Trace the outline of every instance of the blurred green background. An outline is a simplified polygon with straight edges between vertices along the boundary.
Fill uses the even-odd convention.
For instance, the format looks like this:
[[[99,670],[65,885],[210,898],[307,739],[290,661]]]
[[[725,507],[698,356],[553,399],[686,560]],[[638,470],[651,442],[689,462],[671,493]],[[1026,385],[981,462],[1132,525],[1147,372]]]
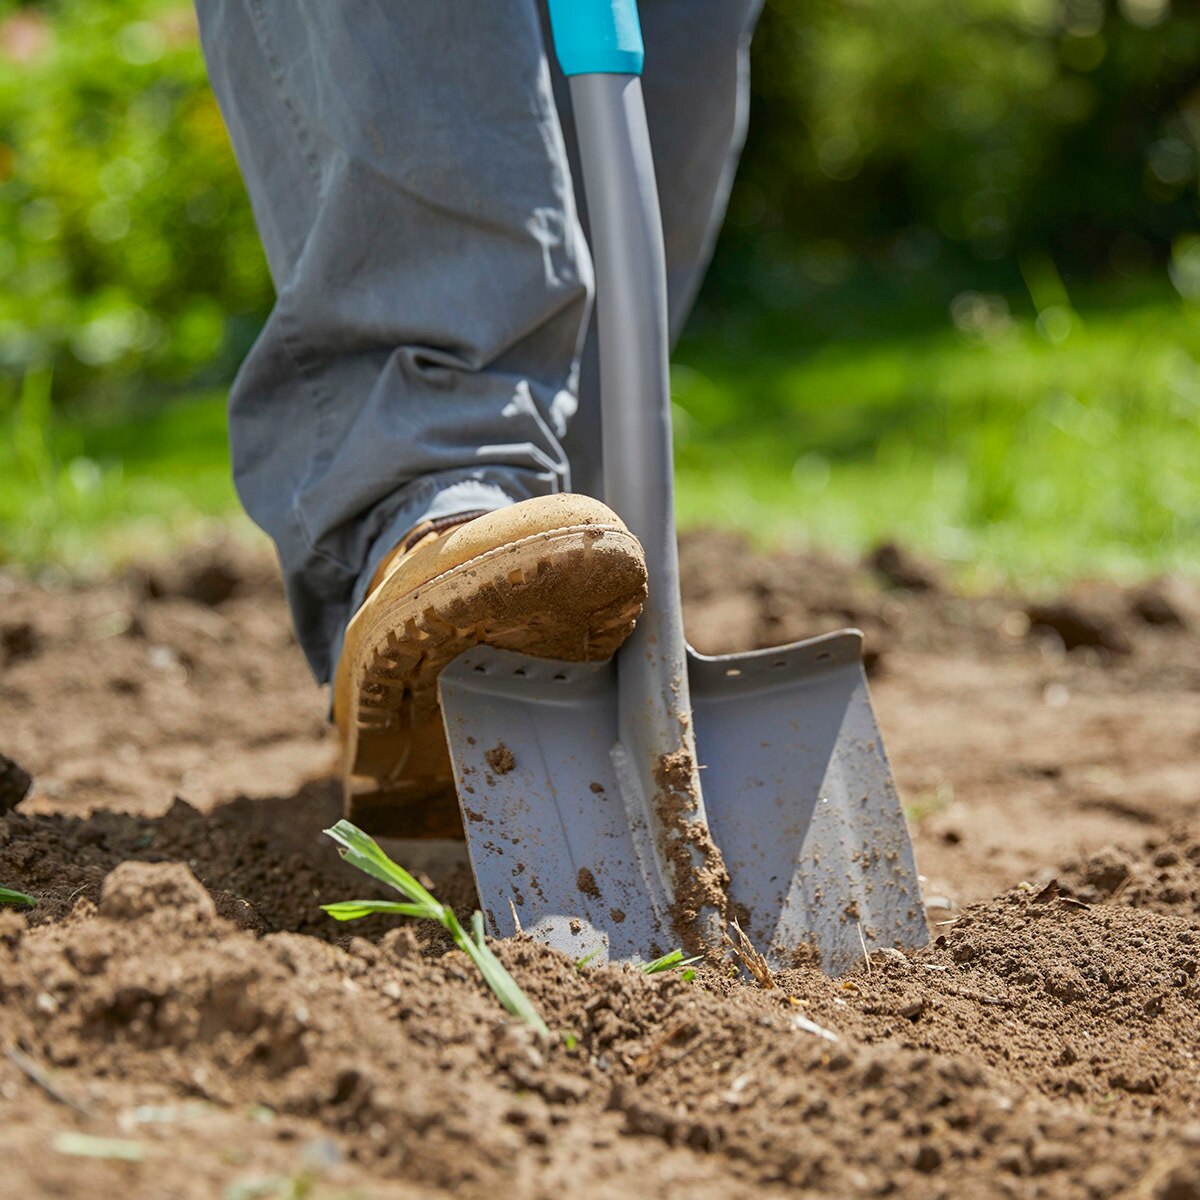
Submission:
[[[681,518],[742,526],[762,537],[857,549],[888,535],[952,561],[976,582],[1200,569],[1200,184],[1200,9],[1164,0],[768,0],[756,44],[752,130],[716,261],[674,369]],[[219,115],[207,87],[190,6],[174,0],[0,0],[0,561],[87,570],[167,547],[213,521],[237,520],[224,443],[224,390],[271,303],[271,286]]]

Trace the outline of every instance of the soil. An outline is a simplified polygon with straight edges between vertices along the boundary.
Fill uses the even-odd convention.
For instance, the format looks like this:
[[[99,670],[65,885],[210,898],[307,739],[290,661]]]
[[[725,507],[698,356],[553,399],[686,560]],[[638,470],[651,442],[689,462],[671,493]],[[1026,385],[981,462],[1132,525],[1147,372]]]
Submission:
[[[577,965],[519,937],[495,948],[557,1035],[548,1043],[505,1016],[466,958],[430,929],[379,917],[338,926],[317,905],[381,892],[342,862],[320,830],[339,816],[325,698],[311,685],[287,626],[273,565],[261,551],[223,544],[86,588],[0,575],[0,753],[34,779],[28,798],[0,821],[0,883],[36,895],[37,909],[0,911],[0,1197],[600,1197],[1057,1197],[1197,1200],[1200,1183],[1200,586],[1175,578],[1128,590],[1097,582],[1048,596],[956,595],[945,571],[889,546],[860,565],[814,554],[761,556],[730,535],[698,534],[682,544],[691,639],[706,653],[768,645],[852,624],[866,631],[875,701],[910,816],[937,940],[921,952],[881,951],[839,981],[800,966],[760,987],[702,963],[695,978]],[[459,845],[388,846],[464,915],[474,906],[473,882]]]

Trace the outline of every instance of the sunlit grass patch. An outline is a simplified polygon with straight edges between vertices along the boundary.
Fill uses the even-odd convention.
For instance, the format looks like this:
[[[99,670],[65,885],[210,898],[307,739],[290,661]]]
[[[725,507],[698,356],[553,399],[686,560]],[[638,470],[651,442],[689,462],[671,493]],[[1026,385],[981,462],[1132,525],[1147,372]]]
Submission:
[[[140,413],[112,417],[70,418],[55,411],[50,404],[50,375],[33,373],[25,378],[19,391],[0,394],[0,561],[38,567],[50,565],[81,573],[104,569],[132,558],[161,554],[210,530],[214,521],[241,523],[229,473],[222,396],[206,395]]]
[[[736,524],[769,541],[795,540],[858,549],[887,536],[976,568],[983,576],[1060,577],[1094,573],[1136,575],[1170,568],[1200,568],[1200,324],[1194,309],[1166,298],[1116,310],[1057,314],[1052,322],[1001,316],[992,329],[946,327],[923,333],[805,345],[789,353],[778,327],[731,350],[719,340],[686,345],[673,380],[678,414],[679,506],[684,523]]]
[[[804,315],[747,313],[735,326],[706,328],[685,341],[674,369],[679,507],[682,525],[706,523],[744,528],[766,543],[804,542],[853,552],[891,536],[961,566],[961,575],[984,584],[1005,577],[1025,582],[1097,573],[1131,577],[1172,569],[1200,570],[1200,321],[1193,309],[1159,289],[1110,303],[1012,316],[1000,298],[965,294],[954,312],[898,333],[839,313],[824,342],[803,326]],[[20,392],[0,399],[0,563],[57,564],[76,571],[162,551],[219,521],[249,528],[237,505],[228,468],[223,394],[209,392],[138,411],[68,417],[49,407],[47,376],[28,376]]]

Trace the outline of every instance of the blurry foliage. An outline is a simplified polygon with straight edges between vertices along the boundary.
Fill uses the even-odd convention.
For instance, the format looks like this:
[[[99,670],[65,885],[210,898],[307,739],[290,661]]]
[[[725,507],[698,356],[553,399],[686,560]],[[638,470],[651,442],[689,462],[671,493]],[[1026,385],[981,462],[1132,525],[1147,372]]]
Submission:
[[[755,45],[755,108],[750,138],[708,301],[740,296],[743,280],[782,307],[851,278],[912,280],[932,272],[992,287],[1020,286],[1027,261],[1047,261],[1065,277],[1165,270],[1185,298],[1200,299],[1200,241],[1196,240],[1200,125],[1200,7],[1168,0],[769,0]],[[252,219],[201,60],[194,15],[187,0],[0,0],[0,417],[14,406],[26,373],[50,371],[54,401],[107,398],[226,382],[270,304],[271,289]],[[944,321],[944,298],[927,310]]]
[[[895,535],[946,557],[1050,576],[1093,570],[1197,569],[1200,410],[1200,232],[1196,160],[1200,137],[1200,7],[1182,0],[768,0],[754,50],[754,118],[715,272],[675,371],[680,509],[685,520],[708,520],[848,547]],[[272,300],[266,266],[201,57],[188,0],[0,0],[0,560],[81,565],[168,544],[204,515],[231,509],[222,390]],[[165,393],[187,389],[189,402],[156,403]]]
[[[754,119],[732,208],[725,252],[753,256],[768,275],[798,271],[817,284],[839,283],[864,254],[901,271],[925,269],[941,257],[1011,261],[1030,248],[1050,253],[1067,272],[1135,274],[1163,263],[1172,241],[1198,224],[1197,147],[1200,142],[1200,7],[1170,0],[800,0],[768,0],[754,49]]]
[[[0,372],[15,382],[29,372],[52,371],[56,398],[104,389],[111,394],[147,375],[161,382],[192,380],[215,360],[228,371],[230,321],[257,321],[271,300],[265,265],[219,114],[207,84],[192,10],[175,0],[62,0],[26,6],[0,0]],[[6,389],[10,406],[20,385]]]

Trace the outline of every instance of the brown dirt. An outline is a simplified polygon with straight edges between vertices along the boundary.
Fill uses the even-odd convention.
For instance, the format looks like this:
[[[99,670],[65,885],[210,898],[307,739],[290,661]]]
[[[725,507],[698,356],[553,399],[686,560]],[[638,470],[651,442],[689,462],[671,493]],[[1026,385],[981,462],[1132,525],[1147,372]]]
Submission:
[[[38,895],[38,909],[0,915],[0,1196],[111,1197],[742,1196],[1057,1197],[1197,1200],[1200,1181],[1200,588],[1176,579],[1127,592],[1097,583],[1061,596],[956,596],[941,572],[891,549],[862,568],[816,555],[760,557],[725,535],[697,535],[682,546],[692,639],[706,652],[771,644],[853,623],[867,631],[876,704],[914,827],[938,940],[916,955],[881,952],[841,981],[800,966],[763,990],[705,966],[696,980],[583,967],[517,938],[496,948],[559,1036],[546,1045],[506,1018],[462,955],[428,930],[377,919],[340,927],[318,911],[319,902],[378,893],[318,832],[338,816],[323,698],[309,684],[285,622],[272,568],[261,554],[225,546],[102,585],[73,589],[0,577],[0,750],[35,778],[30,799],[0,822],[0,883]],[[436,844],[396,850],[461,911],[474,904],[470,873],[458,846]],[[119,1139],[136,1161],[71,1156],[67,1133]]]
[[[695,782],[698,776],[693,748],[682,746],[676,750],[662,755],[655,765],[654,777],[657,790],[653,803],[667,839],[669,861],[674,889],[674,898],[670,910],[671,925],[682,948],[690,955],[706,953],[707,914],[715,914],[715,918],[722,926],[727,915],[729,876],[721,854],[705,821],[696,820],[700,794]],[[669,951],[662,947],[650,947],[649,955],[656,958]]]
[[[500,742],[497,746],[487,751],[485,757],[488,764],[497,775],[504,775],[510,773],[515,767],[515,757],[512,751],[504,742]]]

